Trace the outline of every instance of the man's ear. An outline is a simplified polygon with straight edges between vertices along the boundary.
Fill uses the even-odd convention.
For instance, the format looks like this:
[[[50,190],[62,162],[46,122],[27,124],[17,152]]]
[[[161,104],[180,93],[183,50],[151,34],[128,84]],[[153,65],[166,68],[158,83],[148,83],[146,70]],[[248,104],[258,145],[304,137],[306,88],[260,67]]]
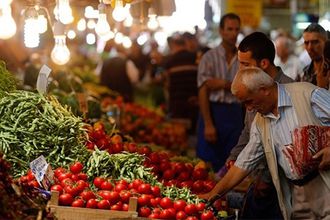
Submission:
[[[265,70],[269,67],[270,63],[269,60],[264,58],[264,59],[261,60],[259,66],[260,64],[260,68],[264,70]]]
[[[269,88],[264,86],[263,86],[259,88],[259,93],[260,91],[263,95],[268,96],[269,96],[271,92]]]

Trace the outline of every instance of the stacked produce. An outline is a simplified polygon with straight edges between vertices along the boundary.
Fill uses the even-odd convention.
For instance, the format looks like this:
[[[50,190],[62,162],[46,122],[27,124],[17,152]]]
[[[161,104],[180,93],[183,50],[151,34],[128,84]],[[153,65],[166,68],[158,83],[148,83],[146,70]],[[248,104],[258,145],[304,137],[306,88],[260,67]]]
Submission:
[[[77,118],[67,109],[59,104],[57,100],[51,97],[46,97],[41,94],[18,90],[6,94],[0,101],[0,151],[4,153],[5,157],[12,165],[12,174],[16,177],[24,173],[28,168],[31,161],[43,154],[49,163],[54,167],[68,164],[76,160],[86,161],[89,156],[88,152],[84,146],[86,136],[81,119]]]

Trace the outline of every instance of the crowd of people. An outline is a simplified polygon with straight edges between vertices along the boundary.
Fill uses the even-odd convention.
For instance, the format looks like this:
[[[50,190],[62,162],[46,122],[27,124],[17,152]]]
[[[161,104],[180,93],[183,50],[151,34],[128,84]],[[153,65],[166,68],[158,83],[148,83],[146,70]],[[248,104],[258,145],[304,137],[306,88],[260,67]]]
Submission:
[[[330,43],[328,39],[329,32],[317,23],[310,24],[302,33],[304,48],[310,59],[308,65],[296,52],[296,40],[286,32],[280,32],[272,39],[267,34],[256,31],[247,35],[238,43],[238,36],[241,32],[241,21],[239,16],[233,13],[228,13],[221,18],[218,29],[221,42],[216,48],[209,48],[201,45],[198,36],[190,33],[176,34],[168,38],[169,52],[165,55],[158,50],[157,44],[154,43],[148,56],[143,55],[141,48],[121,58],[121,73],[117,75],[122,81],[110,80],[118,82],[129,83],[130,87],[128,101],[132,101],[132,87],[147,75],[151,84],[159,85],[162,89],[169,118],[185,118],[190,121],[190,132],[197,136],[196,156],[210,163],[215,173],[233,163],[226,174],[222,175],[216,186],[209,194],[198,195],[205,199],[212,199],[218,194],[226,193],[238,184],[247,176],[252,175],[254,180],[246,195],[244,208],[241,213],[244,218],[257,219],[330,219],[330,148],[328,139],[319,152],[315,152],[313,159],[320,165],[312,171],[297,175],[293,171],[292,167],[285,154],[293,143],[292,134],[295,128],[310,125],[327,127],[329,133],[330,119]],[[104,84],[114,68],[106,66],[114,62],[104,61],[104,66],[101,72],[101,80]],[[129,74],[127,63],[130,59],[135,66],[135,77]]]

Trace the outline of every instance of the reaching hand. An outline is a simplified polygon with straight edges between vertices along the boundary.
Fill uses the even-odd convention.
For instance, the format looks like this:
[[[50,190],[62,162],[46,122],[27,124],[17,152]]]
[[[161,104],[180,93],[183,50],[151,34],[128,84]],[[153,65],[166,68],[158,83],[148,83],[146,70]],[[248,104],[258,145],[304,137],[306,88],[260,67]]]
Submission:
[[[319,169],[324,170],[326,170],[330,168],[330,147],[326,147],[324,148],[318,152],[313,156],[313,159],[320,159]]]

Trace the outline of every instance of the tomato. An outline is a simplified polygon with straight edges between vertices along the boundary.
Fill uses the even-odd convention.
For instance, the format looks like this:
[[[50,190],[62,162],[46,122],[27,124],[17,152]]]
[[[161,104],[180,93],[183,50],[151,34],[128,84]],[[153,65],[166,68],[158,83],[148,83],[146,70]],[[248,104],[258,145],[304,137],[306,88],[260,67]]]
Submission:
[[[150,201],[150,205],[153,207],[158,207],[159,203],[160,205],[161,198],[159,197],[155,197],[157,198],[151,198]]]
[[[150,194],[152,193],[150,184],[146,183],[141,184],[138,188],[138,192],[141,194]]]
[[[81,192],[88,186],[86,182],[82,180],[78,180],[75,185],[76,189],[79,193]]]
[[[160,213],[159,218],[162,219],[170,219],[173,217],[171,215],[173,214],[167,209],[163,209]]]
[[[110,203],[110,204],[114,204],[118,202],[119,200],[120,202],[120,194],[118,192],[114,191],[110,191],[109,194],[109,199],[108,199]]]
[[[95,144],[93,142],[89,141],[88,140],[86,144],[85,144],[87,149],[92,150],[94,150]]]
[[[216,184],[217,183],[211,180],[205,180],[204,183],[204,192],[210,192],[215,186]]]
[[[129,205],[127,203],[123,203],[122,207],[122,211],[128,211]]]
[[[71,179],[75,182],[79,180],[78,174],[72,174]]]
[[[180,181],[184,181],[190,179],[190,173],[187,171],[183,171],[182,173],[181,171],[178,177],[179,182]]]
[[[160,170],[164,172],[164,171],[168,170],[171,166],[170,162],[167,160],[162,160],[160,163],[159,168]]]
[[[87,181],[88,179],[88,178],[87,174],[83,173],[79,173],[78,175],[78,179],[81,180]]]
[[[170,168],[170,169],[165,170],[162,176],[162,178],[166,180],[170,180],[174,178],[175,174],[175,171],[174,170]]]
[[[198,180],[194,182],[192,188],[193,192],[198,193],[202,192],[204,189],[204,182],[202,180]]]
[[[149,156],[150,162],[155,164],[159,163],[159,159],[160,160],[157,152],[153,152],[149,154]]]
[[[182,162],[175,162],[174,165],[174,169],[177,173],[186,172],[187,172],[187,169],[184,163]]]
[[[64,192],[69,194],[73,196],[74,197],[78,195],[80,193],[75,186],[67,185],[64,187]]]
[[[203,211],[204,210],[206,206],[205,203],[201,202],[197,204],[196,203],[196,207],[197,211]]]
[[[101,189],[101,184],[106,180],[104,178],[100,177],[95,177],[93,181],[93,183],[97,188]]]
[[[140,207],[138,210],[138,216],[143,217],[148,217],[151,213],[151,211],[149,207],[147,207],[143,206],[145,207]]]
[[[120,192],[121,201],[124,202],[128,203],[131,196],[132,196],[131,192],[124,190]]]
[[[206,169],[202,168],[197,168],[196,170],[195,168],[192,175],[194,180],[203,180],[207,179],[208,175],[208,173]]]
[[[68,172],[66,173],[62,173],[58,175],[60,176],[57,177],[60,182],[63,182],[61,181],[68,178],[71,179],[72,175],[73,174]]]
[[[95,194],[91,191],[89,190],[85,190],[87,191],[84,191],[80,193],[80,197],[86,201],[88,201],[92,199],[95,199],[96,198]]]
[[[31,169],[29,169],[27,173],[27,177],[28,181],[36,180],[35,179],[35,177]]]
[[[159,213],[151,213],[148,217],[148,218],[153,219],[159,219],[160,216]]]
[[[124,150],[123,145],[123,143],[114,143],[116,144],[112,144],[111,147],[112,153],[114,154],[122,152]]]
[[[59,198],[59,204],[65,206],[70,206],[72,204],[73,200],[74,200],[72,195],[67,193],[60,195]]]
[[[63,187],[62,186],[57,184],[58,185],[55,185],[51,186],[50,190],[53,191],[58,191],[60,195],[63,193]]]
[[[178,211],[176,214],[176,220],[185,220],[187,218],[187,214],[183,211]]]
[[[191,215],[193,215],[197,213],[197,210],[195,204],[188,204],[185,208],[184,210],[186,214]]]
[[[199,219],[195,216],[189,216],[185,219],[188,220],[197,220]]]
[[[60,183],[60,184],[64,189],[64,187],[69,185],[70,186],[74,185],[73,184],[73,180],[69,178],[67,178],[63,179]]]
[[[113,188],[113,186],[111,182],[109,181],[105,181],[101,183],[100,189],[105,190],[112,190]]]
[[[73,174],[77,174],[81,172],[83,168],[83,164],[80,162],[78,161],[76,162],[70,166],[70,170]]]
[[[206,210],[208,211],[204,211],[201,215],[201,220],[211,220],[215,219],[214,214],[211,210]]]
[[[117,181],[116,184],[122,184],[126,186],[127,188],[128,186],[129,185],[127,181],[123,179],[121,179]]]
[[[171,199],[167,197],[163,197],[165,198],[162,198],[160,202],[160,206],[164,209],[171,208],[173,207],[173,203]]]
[[[138,205],[141,206],[146,206],[150,204],[150,199],[151,199],[149,195],[145,194],[143,194],[139,197],[138,198]]]
[[[73,201],[71,205],[73,207],[84,207],[85,206],[84,201],[83,199],[77,199]]]
[[[157,197],[161,195],[161,191],[159,186],[153,186],[151,187],[152,195],[156,197]]]
[[[122,211],[122,203],[117,203],[115,204],[110,207],[110,210],[121,211]]]
[[[31,180],[33,181],[29,181],[28,184],[28,185],[32,187],[39,188],[40,186],[37,180]]]
[[[186,205],[187,205],[185,201],[183,200],[176,200],[175,202],[174,200],[173,206],[176,211],[183,211]]]
[[[180,185],[181,187],[192,188],[193,184],[193,181],[189,180],[185,181],[184,181],[180,183]]]
[[[66,171],[67,170],[61,167],[57,168],[54,170],[54,172],[55,177],[57,177],[58,178],[60,174],[68,172]]]
[[[140,185],[144,183],[141,179],[136,179],[132,181],[133,188],[137,190]]]
[[[115,191],[120,192],[127,189],[127,186],[121,183],[117,183],[115,186]]]
[[[137,145],[134,143],[128,143],[127,147],[127,151],[131,153],[133,153],[137,152]]]
[[[92,198],[93,199],[89,199],[86,204],[86,208],[98,208],[98,203],[96,199]]]
[[[144,147],[140,147],[138,150],[139,153],[146,156],[150,156],[149,155],[152,151],[150,147],[146,146],[142,146]]]
[[[108,200],[100,200],[97,205],[98,208],[101,209],[110,209],[110,204]]]

